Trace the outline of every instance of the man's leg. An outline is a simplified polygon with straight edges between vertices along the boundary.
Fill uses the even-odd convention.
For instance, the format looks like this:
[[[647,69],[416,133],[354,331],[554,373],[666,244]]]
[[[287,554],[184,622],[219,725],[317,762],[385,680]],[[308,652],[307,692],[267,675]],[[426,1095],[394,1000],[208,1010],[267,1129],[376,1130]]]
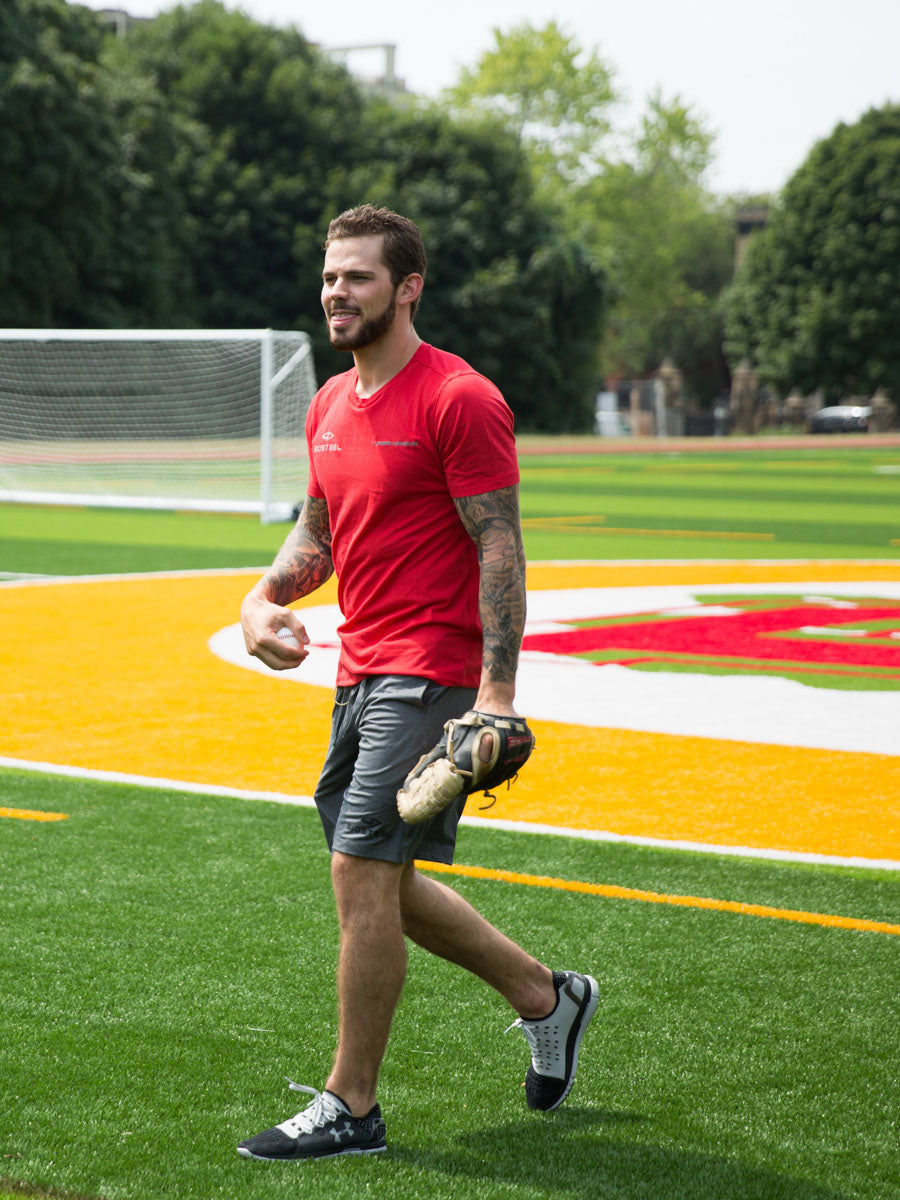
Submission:
[[[245,1157],[272,1160],[315,1158],[339,1154],[376,1153],[385,1149],[385,1125],[375,1099],[376,1083],[393,1016],[405,976],[406,954],[400,919],[398,891],[403,865],[334,852],[332,874],[341,932],[338,972],[339,1025],[338,1045],[332,1070],[323,1093],[293,1083],[291,1087],[314,1094],[314,1098],[301,1113],[239,1144],[238,1153]]]
[[[354,856],[335,851],[332,860],[332,876],[341,934],[338,974],[339,1033],[334,1064],[325,1088],[343,1099],[354,1115],[365,1116],[376,1102],[377,1078],[405,976],[406,952],[400,915],[399,888],[404,867],[400,864]]]
[[[597,983],[591,976],[572,971],[551,972],[491,925],[461,896],[437,881],[418,874],[411,862],[404,870],[400,896],[404,930],[418,945],[476,974],[503,995],[520,1016],[512,1024],[520,1028],[531,1048],[531,1062],[525,1078],[526,1101],[531,1109],[554,1110],[564,1101],[574,1084],[582,1038],[596,1010],[599,996]]]
[[[409,863],[404,867],[400,888],[400,906],[404,932],[421,947],[472,972],[500,992],[521,1017],[535,1019],[552,1011],[557,999],[552,972],[493,926],[459,894],[436,880],[423,876]]]

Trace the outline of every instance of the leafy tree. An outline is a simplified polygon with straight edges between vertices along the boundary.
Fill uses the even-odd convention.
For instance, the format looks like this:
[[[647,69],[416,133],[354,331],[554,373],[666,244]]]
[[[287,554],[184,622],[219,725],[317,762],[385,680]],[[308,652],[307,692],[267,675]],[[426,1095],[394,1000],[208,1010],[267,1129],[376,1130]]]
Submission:
[[[102,93],[98,60],[101,39],[95,18],[58,0],[14,0],[0,8],[0,322],[13,326],[63,324],[76,308],[86,272],[100,259],[114,207],[112,119]]]
[[[0,126],[0,203],[10,218],[0,233],[0,301],[11,324],[295,326],[313,333],[319,377],[346,367],[346,358],[329,351],[319,300],[321,247],[329,217],[366,199],[405,211],[422,223],[432,262],[420,326],[424,336],[463,355],[499,382],[525,428],[584,428],[590,420],[596,342],[607,291],[596,257],[537,196],[528,158],[514,133],[496,130],[496,122],[453,119],[429,106],[402,111],[363,95],[344,70],[324,58],[297,32],[267,28],[213,0],[170,10],[117,39],[105,33],[95,13],[53,0],[14,0],[15,10],[0,9],[0,99],[7,122]]]
[[[78,307],[80,323],[102,327],[127,326],[163,327],[190,324],[188,305],[193,291],[184,200],[174,171],[183,138],[165,100],[152,81],[106,61],[103,87],[112,125],[111,138],[115,156],[110,178],[114,194],[113,221],[104,241],[103,253],[85,279]]]
[[[602,360],[606,373],[640,377],[656,369],[667,356],[680,367],[695,398],[708,403],[727,386],[727,370],[721,348],[722,328],[719,298],[733,270],[733,219],[729,205],[714,201],[701,182],[711,162],[713,137],[678,98],[666,103],[658,94],[651,97],[635,141],[631,159],[614,163],[583,186],[576,198],[583,224],[591,227],[596,248],[609,254],[619,291],[603,341]]]
[[[612,70],[595,50],[586,52],[553,22],[539,29],[523,23],[505,34],[495,30],[495,44],[472,69],[465,70],[447,98],[459,109],[486,108],[510,127],[530,154],[539,197],[606,268],[612,292],[605,329],[596,327],[594,361],[608,375],[640,376],[656,369],[667,355],[677,361],[697,397],[708,402],[727,385],[727,369],[721,350],[722,331],[718,297],[733,271],[733,237],[728,213],[705,190],[702,180],[711,160],[713,138],[698,119],[677,97],[669,102],[653,95],[635,135],[615,128],[612,119],[616,102]]]
[[[128,35],[123,50],[134,73],[150,78],[167,96],[185,134],[176,169],[189,209],[192,271],[197,286],[191,310],[196,323],[215,325],[283,324],[306,329],[314,338],[319,376],[347,368],[347,359],[329,350],[319,300],[322,241],[331,215],[366,200],[401,210],[421,223],[433,262],[419,324],[424,335],[464,356],[499,382],[525,426],[549,428],[556,421],[584,427],[595,382],[586,378],[593,347],[578,343],[586,321],[594,329],[604,296],[597,265],[543,212],[534,198],[527,158],[512,135],[499,135],[492,125],[454,121],[428,107],[403,110],[363,96],[343,69],[323,59],[297,32],[267,29],[211,0],[171,11]]]
[[[217,327],[266,326],[298,327],[318,331],[321,325],[317,282],[325,184],[331,172],[358,154],[365,102],[344,69],[323,58],[297,31],[265,27],[213,0],[203,0],[190,7],[178,7],[135,29],[116,50],[123,68],[149,80],[165,95],[181,132],[173,171],[186,208],[187,250],[194,286],[184,317],[189,323]]]
[[[877,388],[900,389],[900,288],[900,104],[869,111],[853,125],[842,124],[815,146],[805,162],[787,184],[763,231],[753,238],[726,302],[727,349],[733,362],[747,357],[756,367],[762,380],[785,394],[795,387],[807,395],[821,387],[829,397],[873,393]]]
[[[104,31],[94,12],[56,0],[10,0],[0,13],[0,322],[17,326],[83,326],[166,321],[172,314],[173,297],[181,291],[173,240],[178,226],[179,199],[172,190],[168,166],[174,146],[163,100],[139,81],[115,74],[103,62]]]
[[[568,181],[591,172],[603,161],[603,144],[610,130],[609,109],[615,98],[611,71],[595,51],[585,54],[574,39],[565,33],[554,20],[539,29],[523,22],[505,33],[494,29],[494,46],[482,56],[474,67],[462,70],[458,83],[447,93],[447,101],[464,111],[473,109],[503,116],[520,140],[527,140],[540,170],[560,171]]]

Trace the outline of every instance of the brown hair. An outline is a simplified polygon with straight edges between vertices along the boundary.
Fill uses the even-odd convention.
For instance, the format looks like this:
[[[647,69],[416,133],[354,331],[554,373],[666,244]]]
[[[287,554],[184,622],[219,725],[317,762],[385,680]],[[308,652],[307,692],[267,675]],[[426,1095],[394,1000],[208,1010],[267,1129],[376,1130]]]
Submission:
[[[332,241],[356,237],[383,236],[382,253],[383,261],[389,270],[392,283],[396,287],[407,275],[415,273],[425,277],[427,265],[427,257],[419,228],[413,221],[386,208],[376,208],[368,203],[344,212],[332,220],[327,230],[326,249]],[[409,310],[414,318],[418,303],[417,299]]]

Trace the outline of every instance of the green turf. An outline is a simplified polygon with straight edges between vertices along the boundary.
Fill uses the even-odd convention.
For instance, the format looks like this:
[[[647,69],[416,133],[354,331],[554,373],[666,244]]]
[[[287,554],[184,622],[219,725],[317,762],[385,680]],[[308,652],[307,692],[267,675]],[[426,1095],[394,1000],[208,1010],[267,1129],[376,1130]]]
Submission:
[[[664,454],[523,456],[521,501],[529,559],[838,558],[900,558],[900,473],[883,470],[900,464],[900,449],[862,447],[841,449]],[[288,524],[262,525],[256,518],[118,510],[32,507],[0,504],[0,571],[15,573],[89,573],[263,565],[270,561],[287,532]],[[565,527],[566,517],[594,521],[588,528]]]
[[[236,1141],[290,1115],[300,1103],[281,1078],[322,1086],[334,1038],[335,919],[325,850],[315,813],[273,805],[0,770],[0,806],[67,812],[59,824],[0,818],[0,908],[3,912],[0,1191],[87,1200],[356,1199],[361,1195],[461,1200],[895,1200],[900,1193],[896,1117],[899,938],[476,880],[452,880],[492,921],[556,966],[589,965],[603,985],[603,1009],[586,1039],[576,1091],[557,1115],[529,1114],[519,1088],[527,1051],[502,1002],[466,976],[414,949],[382,1080],[390,1147],[387,1155],[298,1166],[244,1162],[233,1151]],[[877,557],[900,556],[900,481],[893,471],[900,453],[861,446],[843,450],[523,459],[522,497],[530,559]],[[758,861],[468,828],[461,830],[458,861],[527,873],[900,923],[900,873]],[[0,505],[0,573],[69,574],[265,565],[288,530],[250,518]],[[579,533],[534,524],[561,516],[595,519]],[[772,541],[730,540],[715,533],[772,533]]]
[[[409,1197],[606,1197],[707,1200],[891,1196],[899,1185],[895,1137],[897,939],[728,914],[562,893],[486,881],[458,880],[453,884],[514,937],[558,965],[591,963],[603,985],[601,1015],[586,1039],[576,1092],[556,1116],[528,1113],[519,1085],[528,1053],[502,1002],[453,968],[414,949],[382,1081],[391,1148],[382,1158],[301,1165],[246,1163],[235,1154],[236,1141],[295,1111],[283,1075],[316,1085],[327,1074],[334,1031],[332,965],[337,944],[327,858],[315,813],[265,803],[188,795],[0,771],[0,804],[68,812],[64,822],[4,821],[0,854],[4,879],[4,1036],[0,1050],[5,1095],[1,1176],[80,1196],[152,1198],[315,1197],[343,1199],[363,1193]],[[464,828],[458,860],[577,879],[883,919],[898,912],[900,881],[895,874],[814,869]]]
[[[528,457],[522,460],[522,508],[529,554],[534,558],[620,558],[898,557],[900,545],[892,545],[900,529],[900,475],[879,469],[900,463],[900,450],[850,447],[840,451],[760,451],[680,454]],[[566,516],[595,516],[599,522],[584,534],[559,530]],[[550,518],[558,528],[539,524]]]
[[[93,509],[15,505],[0,505],[0,572],[42,574],[109,573],[265,565],[273,557],[289,528],[288,524],[262,525],[257,517],[127,510]]]

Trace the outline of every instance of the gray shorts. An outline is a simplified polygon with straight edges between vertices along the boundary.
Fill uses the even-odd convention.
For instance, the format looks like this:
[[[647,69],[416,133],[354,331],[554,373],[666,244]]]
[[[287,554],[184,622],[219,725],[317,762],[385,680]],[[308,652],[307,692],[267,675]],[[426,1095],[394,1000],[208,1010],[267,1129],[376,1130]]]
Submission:
[[[328,752],[314,795],[330,851],[404,864],[415,858],[452,864],[458,822],[465,803],[464,795],[428,822],[407,826],[397,811],[396,794],[412,766],[439,741],[445,721],[460,716],[473,706],[476,693],[472,688],[446,687],[416,676],[387,675],[366,677],[358,684],[337,689]]]

